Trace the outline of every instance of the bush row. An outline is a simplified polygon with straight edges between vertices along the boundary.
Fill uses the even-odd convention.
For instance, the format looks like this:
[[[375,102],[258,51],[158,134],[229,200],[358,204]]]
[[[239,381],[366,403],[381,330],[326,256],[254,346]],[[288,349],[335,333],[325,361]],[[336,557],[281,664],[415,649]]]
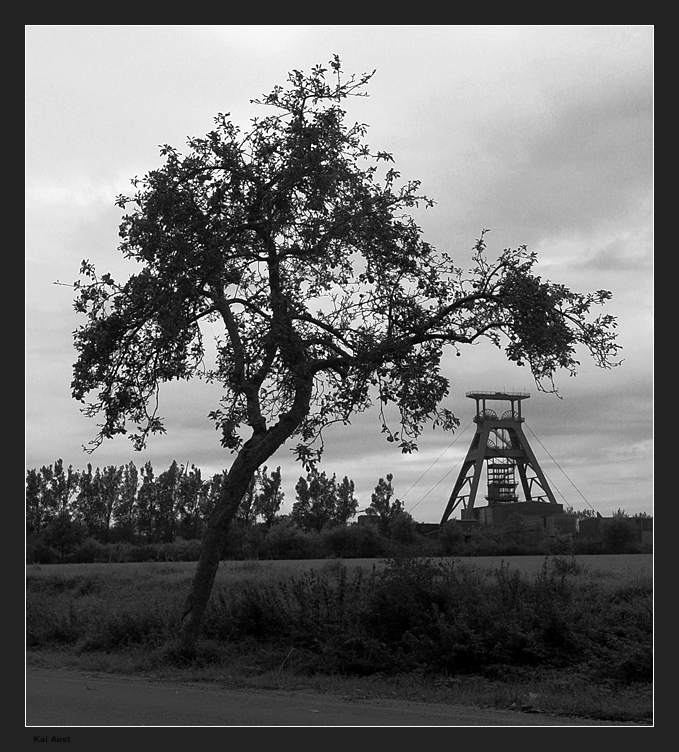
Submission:
[[[540,669],[577,671],[595,681],[622,684],[652,681],[652,582],[628,581],[611,586],[594,583],[571,557],[546,558],[542,571],[533,577],[505,566],[493,570],[429,559],[394,557],[381,568],[348,568],[337,560],[318,569],[277,579],[247,579],[236,588],[218,582],[205,617],[202,645],[240,650],[263,671],[279,668],[284,661],[299,672],[362,675],[418,671],[450,675],[478,674],[491,678],[512,678]],[[112,591],[104,575],[71,577],[30,577],[27,592],[27,642],[29,649],[68,644],[79,651],[118,651],[138,647],[171,657],[174,631],[181,608],[183,587],[150,579],[135,596],[129,586]]]
[[[623,683],[652,681],[652,585],[609,591],[579,585],[576,566],[569,558],[546,561],[542,571],[535,579],[504,567],[489,573],[461,565],[436,562],[429,559],[395,558],[383,569],[367,573],[359,568],[350,572],[342,565],[292,578],[282,584],[253,582],[237,592],[222,592],[213,600],[206,624],[206,637],[219,641],[253,641],[278,647],[279,656],[295,651],[297,664],[303,671],[362,675],[411,671],[423,671],[451,675],[471,673],[497,678],[539,668],[584,670],[601,680]]]
[[[437,537],[413,532],[407,540],[395,540],[382,536],[375,527],[354,524],[333,526],[318,532],[305,532],[285,520],[269,528],[263,524],[232,524],[223,554],[224,559],[311,559],[334,558],[378,558],[401,552],[419,556],[499,556],[621,553],[642,553],[646,550],[636,542],[620,546],[605,541],[595,541],[568,535],[546,538],[523,533],[499,533],[495,531],[476,531],[472,534],[465,534],[459,525],[450,522]],[[86,538],[65,552],[50,546],[41,535],[27,538],[26,559],[27,564],[168,561],[197,561],[200,555],[201,545],[199,540],[176,539],[170,543],[102,543],[93,538]]]

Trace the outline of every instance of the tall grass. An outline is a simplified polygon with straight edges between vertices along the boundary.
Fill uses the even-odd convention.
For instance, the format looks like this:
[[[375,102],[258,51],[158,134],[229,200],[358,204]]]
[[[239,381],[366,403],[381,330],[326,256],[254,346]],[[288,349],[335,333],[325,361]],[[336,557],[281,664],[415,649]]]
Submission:
[[[620,683],[652,681],[652,585],[650,581],[603,586],[586,577],[566,559],[549,559],[534,578],[505,566],[490,571],[424,559],[391,560],[384,569],[348,571],[342,566],[292,577],[283,582],[254,582],[235,592],[219,592],[210,609],[206,626],[206,638],[239,642],[254,641],[282,651],[297,650],[297,665],[305,671],[350,674],[392,673],[417,670],[449,675],[479,674],[491,677],[514,676],[537,669],[578,669],[599,680]]]
[[[284,665],[300,673],[365,676],[417,672],[449,677],[475,675],[495,679],[529,676],[538,671],[573,671],[593,682],[621,686],[652,681],[652,580],[641,575],[607,577],[589,572],[571,558],[545,558],[541,570],[531,575],[506,565],[487,569],[444,560],[395,558],[376,568],[347,567],[338,560],[309,571],[299,570],[280,575],[274,567],[246,565],[217,582],[204,624],[205,645],[228,647],[228,654],[247,653],[266,671]],[[140,649],[168,656],[191,573],[185,567],[141,565],[113,568],[108,575],[104,567],[67,574],[29,573],[27,588],[27,644],[30,650],[58,646],[80,654],[97,651],[119,652]]]
[[[121,650],[135,645],[148,647],[161,645],[171,638],[173,624],[186,591],[186,575],[176,578],[159,576],[158,570],[142,566],[131,569],[112,569],[109,574],[101,573],[52,574],[47,576],[30,573],[27,578],[26,601],[26,639],[29,650],[52,645],[68,646],[76,651],[109,650]]]

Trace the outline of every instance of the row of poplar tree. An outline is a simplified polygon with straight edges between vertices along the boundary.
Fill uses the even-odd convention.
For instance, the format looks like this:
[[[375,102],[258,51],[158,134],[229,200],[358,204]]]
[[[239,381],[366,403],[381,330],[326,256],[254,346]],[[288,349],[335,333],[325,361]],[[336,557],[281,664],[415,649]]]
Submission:
[[[93,469],[90,463],[83,472],[67,467],[60,458],[52,465],[29,470],[26,477],[26,532],[29,539],[49,533],[57,540],[84,534],[102,543],[170,543],[179,538],[186,540],[199,540],[221,491],[223,475],[218,473],[205,480],[196,465],[185,466],[173,461],[168,469],[156,476],[150,461],[139,470],[132,461],[125,465]],[[295,487],[296,499],[287,520],[304,532],[320,532],[329,527],[346,524],[357,514],[359,502],[354,493],[354,482],[345,476],[342,480],[314,471],[299,479]],[[262,524],[269,528],[284,517],[280,512],[285,495],[282,489],[280,467],[270,471],[265,465],[255,475],[239,508],[236,520],[241,525]],[[385,534],[396,517],[409,517],[399,500],[393,497],[392,476],[387,474],[386,479],[380,478],[366,513],[375,517],[378,529]]]

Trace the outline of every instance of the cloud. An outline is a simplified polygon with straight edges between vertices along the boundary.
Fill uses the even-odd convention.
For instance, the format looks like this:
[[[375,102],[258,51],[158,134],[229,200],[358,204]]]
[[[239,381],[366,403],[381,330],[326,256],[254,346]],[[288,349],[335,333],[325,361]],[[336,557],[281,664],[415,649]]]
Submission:
[[[62,210],[66,208],[82,217],[82,210],[91,207],[95,211],[112,206],[117,195],[125,190],[129,191],[129,178],[126,174],[113,181],[107,180],[96,181],[85,175],[57,179],[53,178],[41,179],[34,179],[26,183],[25,198],[29,209],[35,206],[44,207],[56,207]]]
[[[640,223],[635,227],[624,233],[622,237],[614,237],[607,241],[602,239],[601,244],[592,248],[584,254],[576,255],[573,259],[573,267],[588,270],[604,271],[616,273],[631,271],[637,273],[641,272],[645,274],[652,272],[653,266],[653,240],[651,236],[651,229],[648,222]],[[651,280],[650,273],[647,280],[650,285]]]

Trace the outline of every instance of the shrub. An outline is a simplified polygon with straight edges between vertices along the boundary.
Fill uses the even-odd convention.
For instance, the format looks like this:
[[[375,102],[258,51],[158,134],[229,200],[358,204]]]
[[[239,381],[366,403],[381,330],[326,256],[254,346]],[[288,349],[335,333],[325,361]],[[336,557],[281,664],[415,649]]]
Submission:
[[[289,651],[293,646],[303,653],[305,670],[365,675],[377,672],[428,671],[452,674],[473,673],[498,678],[518,669],[579,667],[580,671],[595,669],[601,678],[612,682],[647,681],[652,642],[652,622],[645,609],[628,591],[593,590],[577,584],[582,571],[572,557],[546,558],[542,571],[534,578],[504,566],[489,573],[466,566],[410,557],[391,558],[383,569],[365,575],[360,568],[350,574],[342,563],[281,582],[250,582],[241,590],[222,597],[212,613],[208,637],[269,644]]]
[[[106,614],[104,618],[94,618],[89,621],[89,629],[79,631],[77,645],[78,652],[113,651],[127,648],[134,645],[142,645],[148,648],[163,645],[170,637],[170,621],[165,612],[150,605],[143,609],[121,609]]]
[[[461,556],[465,551],[465,537],[464,532],[457,522],[452,521],[445,524],[439,535],[439,540],[443,556]]]
[[[410,514],[401,510],[390,520],[388,530],[389,538],[396,543],[400,545],[412,545],[416,540],[415,524]]]
[[[107,543],[106,550],[107,557],[106,561],[118,563],[132,562],[135,561],[135,554],[137,546],[128,542]]]
[[[104,561],[108,561],[107,550],[108,548],[92,537],[88,537],[77,546],[72,556],[73,563],[91,563]]]
[[[349,568],[337,559],[323,564],[320,569],[286,576],[244,576],[237,587],[218,581],[206,615],[204,637],[227,650],[255,655],[262,664],[280,666],[294,650],[295,671],[365,675],[411,671],[456,675],[475,674],[497,679],[539,669],[567,671],[613,687],[652,680],[653,598],[651,577],[596,580],[571,556],[545,557],[540,573],[530,576],[505,564],[494,570],[409,555],[389,558],[380,569]],[[180,565],[173,567],[96,568],[63,568],[63,573],[51,574],[42,569],[27,572],[27,644],[31,649],[57,644],[75,644],[78,650],[124,650],[133,645],[154,648],[170,640],[183,602],[183,579],[174,575],[186,569]],[[311,538],[283,523],[274,533],[289,552],[299,545],[307,551],[324,539],[345,546],[371,538],[370,528],[337,528]]]
[[[160,560],[160,552],[161,544],[150,543],[146,543],[135,547],[132,552],[133,556],[132,561],[139,562],[148,562]]]
[[[599,541],[587,538],[576,537],[573,543],[573,553],[576,555],[598,555],[603,553],[603,544]]]
[[[47,543],[43,535],[32,535],[27,538],[26,545],[26,564],[51,564],[60,561],[60,554]]]
[[[262,547],[263,555],[269,558],[278,559],[292,559],[325,558],[331,552],[324,547],[322,535],[316,532],[304,533],[288,520],[275,524],[270,528]]]
[[[343,558],[377,558],[386,554],[388,547],[387,542],[372,526],[357,525],[340,525],[325,529],[321,535],[325,547],[333,556]]]
[[[485,531],[476,531],[467,541],[466,545],[465,556],[491,556],[500,555],[501,547],[497,537],[490,534]]]
[[[639,536],[636,526],[633,521],[624,517],[618,516],[606,521],[603,528],[602,537],[604,550],[608,553],[620,554],[621,553],[636,553],[639,548],[638,542]]]
[[[173,544],[173,549],[172,553],[174,561],[198,561],[201,550],[201,541],[194,539],[186,539],[178,538]]]

